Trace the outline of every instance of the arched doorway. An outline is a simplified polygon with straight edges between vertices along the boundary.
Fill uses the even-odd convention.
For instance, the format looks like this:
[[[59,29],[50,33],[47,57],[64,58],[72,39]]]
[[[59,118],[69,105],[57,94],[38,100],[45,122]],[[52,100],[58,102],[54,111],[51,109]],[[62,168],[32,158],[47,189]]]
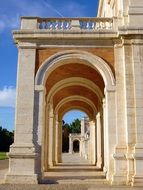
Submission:
[[[114,92],[114,84],[115,86],[114,77],[112,71],[106,62],[100,58],[86,52],[80,51],[65,51],[65,52],[57,54],[45,61],[38,71],[36,76],[36,80],[37,90],[39,85],[43,85],[45,90],[39,93],[40,97],[46,102],[45,107],[40,107],[40,113],[44,113],[45,119],[41,125],[43,126],[43,132],[41,134],[43,141],[42,167],[44,171],[48,171],[48,168],[56,164],[61,162],[61,154],[62,150],[61,145],[61,132],[62,118],[65,113],[69,110],[74,109],[78,109],[82,110],[86,112],[90,119],[91,135],[92,142],[90,147],[93,155],[90,159],[92,163],[105,170],[107,174],[107,179],[114,169],[109,166],[113,165],[113,159],[109,158],[109,152],[113,152],[115,142],[115,138],[112,137],[112,143],[110,140],[109,136],[112,131],[113,119],[113,113],[110,109],[111,104],[113,110],[115,105],[114,102],[115,95]],[[40,139],[40,133],[39,136]]]

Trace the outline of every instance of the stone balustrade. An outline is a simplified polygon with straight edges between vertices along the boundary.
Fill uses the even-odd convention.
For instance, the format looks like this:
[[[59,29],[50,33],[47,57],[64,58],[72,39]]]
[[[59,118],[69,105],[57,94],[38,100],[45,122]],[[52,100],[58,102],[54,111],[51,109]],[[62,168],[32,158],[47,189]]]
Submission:
[[[104,29],[109,30],[113,28],[113,19],[109,18],[50,18],[42,19],[42,18],[38,20],[38,27],[39,29],[56,30],[70,30],[74,29],[89,30],[100,30]]]
[[[62,30],[60,31],[78,30],[88,30],[92,31],[97,30],[111,30],[115,29],[115,23],[113,18],[74,18],[48,18],[30,17],[22,17],[23,24],[22,25],[21,29],[36,29],[52,31],[57,31]]]

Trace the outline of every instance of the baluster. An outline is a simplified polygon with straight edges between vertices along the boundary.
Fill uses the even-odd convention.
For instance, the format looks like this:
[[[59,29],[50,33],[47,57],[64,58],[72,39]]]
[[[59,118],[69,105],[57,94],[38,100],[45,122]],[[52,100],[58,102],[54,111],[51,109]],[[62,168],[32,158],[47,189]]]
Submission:
[[[52,21],[49,21],[49,30],[52,30]]]
[[[63,30],[66,30],[66,20],[64,20],[63,23]]]
[[[55,20],[55,30],[58,30],[58,20]]]
[[[97,30],[99,29],[99,21],[96,21],[95,25]]]
[[[91,28],[92,30],[95,29],[95,22],[93,21],[91,21]]]
[[[113,22],[112,21],[108,22],[110,23],[110,29],[113,29]]]
[[[64,20],[61,20],[61,30],[65,29],[64,28]]]
[[[44,29],[42,27],[42,21],[40,21],[39,24],[38,28],[40,29]]]
[[[65,21],[65,30],[68,30],[68,21]]]
[[[90,21],[86,21],[86,29],[89,30],[90,28]]]
[[[48,26],[48,21],[49,20],[45,21],[45,29],[49,29]]]
[[[99,21],[99,26],[98,28],[100,31],[101,27],[101,21]]]
[[[71,21],[72,20],[68,21],[68,30],[72,29],[71,28]]]
[[[108,22],[110,21],[106,22],[106,29],[109,30],[110,30],[110,22]]]
[[[102,29],[106,29],[106,22],[102,22]]]

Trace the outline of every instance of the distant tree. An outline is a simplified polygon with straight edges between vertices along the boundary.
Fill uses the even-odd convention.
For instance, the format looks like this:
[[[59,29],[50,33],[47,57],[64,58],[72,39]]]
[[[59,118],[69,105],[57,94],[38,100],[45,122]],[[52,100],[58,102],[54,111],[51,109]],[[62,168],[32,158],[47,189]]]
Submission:
[[[1,125],[0,127],[0,151],[5,151],[3,152],[8,151],[9,151],[9,146],[13,143],[14,139],[14,132],[11,132],[4,128],[3,129]]]
[[[81,121],[79,119],[75,119],[70,125],[70,133],[81,133]]]

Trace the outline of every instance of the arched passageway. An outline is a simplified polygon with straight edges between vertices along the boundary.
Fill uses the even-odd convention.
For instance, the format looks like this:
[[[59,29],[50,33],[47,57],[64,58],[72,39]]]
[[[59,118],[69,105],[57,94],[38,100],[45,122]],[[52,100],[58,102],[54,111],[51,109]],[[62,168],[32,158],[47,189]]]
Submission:
[[[45,107],[41,107],[41,113],[44,113],[45,119],[43,124],[43,133],[41,130],[41,136],[43,139],[43,145],[42,164],[43,171],[48,171],[48,167],[49,168],[57,164],[62,162],[62,119],[64,114],[68,111],[74,109],[78,109],[83,111],[87,114],[89,118],[90,132],[90,151],[93,153],[88,157],[89,162],[95,165],[99,168],[104,169],[108,175],[111,171],[110,164],[114,160],[109,159],[109,152],[113,150],[113,146],[115,139],[112,138],[112,143],[109,138],[110,132],[110,128],[111,120],[113,120],[113,115],[111,116],[109,111],[110,109],[110,105],[114,106],[114,76],[110,68],[107,63],[100,58],[86,52],[78,51],[65,51],[65,52],[57,54],[45,61],[39,69],[36,76],[36,81],[37,89],[40,84],[44,87],[44,94],[41,90],[41,98],[46,102]],[[77,151],[79,145],[76,141],[75,145],[74,150]],[[43,138],[42,133],[45,134]],[[108,112],[108,118],[106,113]]]
[[[87,159],[88,163],[89,164],[101,170],[106,174],[106,179],[111,178],[114,170],[114,160],[111,156],[114,151],[116,140],[115,115],[113,111],[115,107],[115,82],[114,75],[110,67],[103,59],[85,51],[69,50],[55,54],[42,63],[36,73],[35,80],[33,107],[34,111],[33,126],[33,141],[36,152],[36,157],[33,167],[35,168],[40,180],[44,180],[47,173],[49,177],[51,169],[62,164],[62,131],[63,117],[65,113],[71,110],[76,109],[80,110],[86,113],[89,119],[88,123],[89,123],[90,132],[87,131],[86,138],[81,138],[79,146],[80,154],[81,158]],[[74,151],[78,151],[78,143],[75,143],[74,147]],[[84,146],[86,140],[89,140],[88,147]],[[81,133],[81,134],[85,134],[85,127]],[[35,156],[33,154],[29,156]],[[76,161],[79,158],[75,158]],[[85,150],[88,149],[88,152]]]

